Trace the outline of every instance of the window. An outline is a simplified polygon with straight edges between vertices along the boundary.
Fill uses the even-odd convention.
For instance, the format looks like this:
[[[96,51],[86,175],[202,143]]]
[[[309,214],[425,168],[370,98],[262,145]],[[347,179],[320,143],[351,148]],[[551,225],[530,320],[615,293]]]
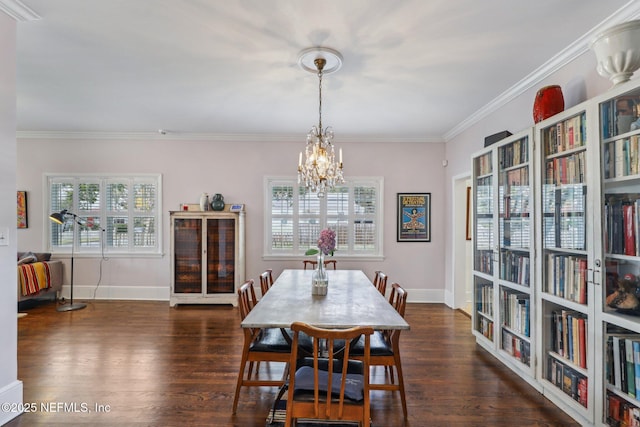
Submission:
[[[265,204],[265,256],[302,256],[307,249],[316,247],[320,230],[328,227],[336,231],[337,247],[338,256],[371,257],[382,257],[382,178],[353,178],[344,184],[328,192],[324,198],[318,198],[315,193],[307,193],[304,188],[299,187],[295,179],[291,178],[266,178]]]
[[[92,176],[88,175],[75,176],[47,175],[48,201],[46,207],[45,218],[54,212],[59,212],[64,209],[77,215],[80,225],[70,219],[61,225],[48,220],[49,251],[54,252],[71,252],[75,233],[75,245],[72,250],[77,254],[104,253],[112,255],[123,254],[161,254],[161,219],[160,215],[161,175]]]

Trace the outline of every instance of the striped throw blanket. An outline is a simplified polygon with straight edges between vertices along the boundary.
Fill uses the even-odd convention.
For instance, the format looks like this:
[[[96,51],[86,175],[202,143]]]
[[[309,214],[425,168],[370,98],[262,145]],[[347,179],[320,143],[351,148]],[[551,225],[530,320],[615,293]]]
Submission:
[[[22,293],[25,296],[36,294],[42,290],[47,289],[51,287],[51,277],[48,264],[44,262],[37,262],[35,263],[18,265],[18,278]]]

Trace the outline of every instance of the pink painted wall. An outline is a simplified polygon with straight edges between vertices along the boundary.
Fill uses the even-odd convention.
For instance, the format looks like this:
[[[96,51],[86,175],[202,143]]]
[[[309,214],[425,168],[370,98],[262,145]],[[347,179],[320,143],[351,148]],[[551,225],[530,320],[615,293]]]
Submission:
[[[298,154],[304,143],[304,129],[294,142],[266,142],[262,140],[239,142],[184,141],[170,135],[143,140],[102,140],[20,139],[18,143],[18,188],[29,191],[29,229],[20,231],[19,250],[43,249],[43,228],[47,215],[42,206],[43,173],[161,173],[163,177],[163,244],[165,255],[160,258],[112,258],[103,264],[98,298],[168,299],[170,285],[169,230],[168,210],[178,210],[181,203],[197,203],[202,192],[223,194],[227,203],[244,203],[246,211],[247,258],[246,263],[247,278],[255,278],[266,268],[273,268],[276,274],[285,268],[300,268],[302,259],[263,261],[263,192],[265,176],[295,176]],[[409,291],[410,301],[443,301],[444,277],[445,218],[444,169],[442,165],[445,153],[444,143],[389,142],[337,142],[344,150],[345,176],[384,176],[384,261],[341,261],[339,267],[361,269],[371,276],[378,269],[386,271],[391,281],[398,281]],[[430,192],[432,196],[432,241],[428,243],[396,243],[396,196],[397,192]],[[75,263],[74,294],[81,298],[92,297],[99,270],[98,259],[80,258]]]

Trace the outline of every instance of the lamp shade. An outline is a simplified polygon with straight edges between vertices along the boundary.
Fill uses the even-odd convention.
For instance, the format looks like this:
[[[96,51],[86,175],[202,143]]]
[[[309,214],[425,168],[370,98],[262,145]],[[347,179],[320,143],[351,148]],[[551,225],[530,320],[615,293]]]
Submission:
[[[54,222],[59,224],[63,224],[65,221],[65,217],[67,214],[67,210],[62,210],[61,212],[57,212],[50,214],[49,218]]]

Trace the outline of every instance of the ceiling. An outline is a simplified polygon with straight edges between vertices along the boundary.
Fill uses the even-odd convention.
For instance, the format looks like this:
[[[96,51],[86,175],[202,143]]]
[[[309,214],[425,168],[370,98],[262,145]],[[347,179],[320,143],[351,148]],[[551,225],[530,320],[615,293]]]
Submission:
[[[311,46],[326,46],[340,51],[344,59],[342,69],[323,78],[323,124],[333,126],[337,140],[368,136],[397,140],[442,141],[455,134],[460,124],[516,88],[530,88],[544,78],[545,66],[578,40],[583,52],[594,32],[630,17],[628,10],[639,7],[626,0],[457,0],[325,0],[321,2],[294,0],[21,0],[40,19],[17,22],[17,114],[19,133],[157,133],[161,128],[171,135],[260,135],[265,138],[303,137],[318,120],[318,77],[297,67],[298,52]],[[0,7],[15,4],[19,0],[0,0]]]

